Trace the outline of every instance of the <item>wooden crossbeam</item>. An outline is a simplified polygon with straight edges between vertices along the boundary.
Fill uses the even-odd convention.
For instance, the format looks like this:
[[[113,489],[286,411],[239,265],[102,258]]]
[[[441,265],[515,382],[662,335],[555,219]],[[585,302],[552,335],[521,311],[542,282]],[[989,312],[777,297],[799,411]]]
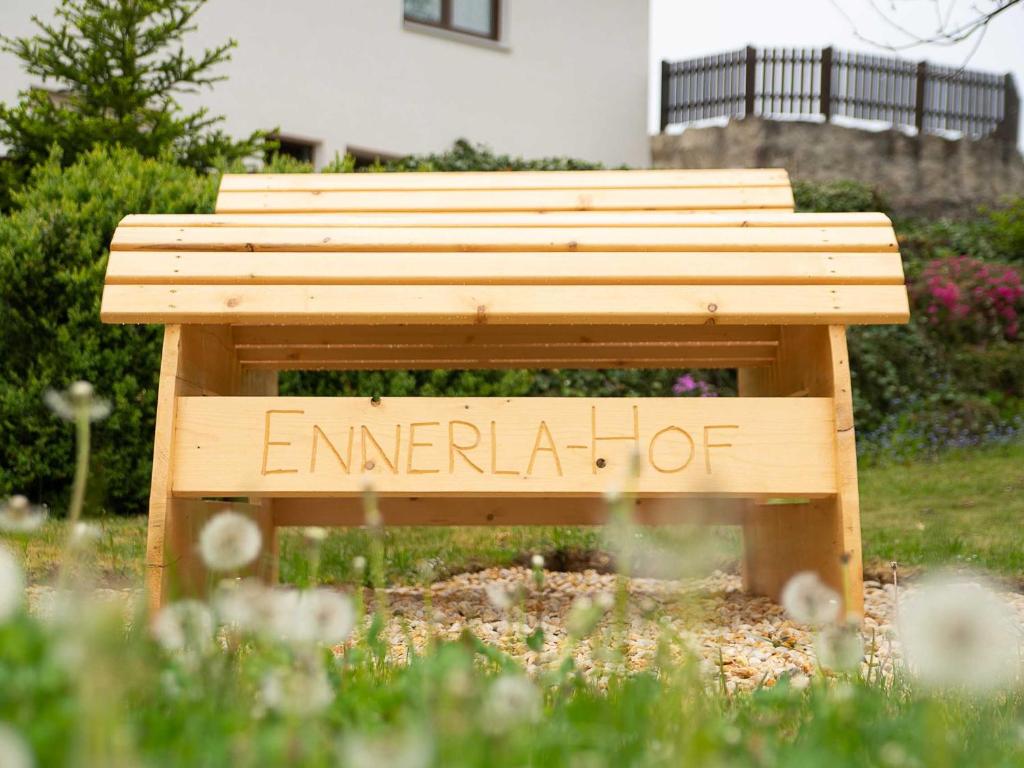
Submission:
[[[754,227],[735,226],[649,227],[593,227],[565,228],[527,227],[505,228],[454,227],[394,228],[311,227],[118,227],[111,244],[111,250],[171,251],[372,252],[520,252],[527,251],[560,252],[599,251],[624,252],[725,252],[730,251],[763,252],[811,251],[816,252],[895,252],[899,249],[891,225],[881,226],[776,226]]]
[[[158,322],[268,324],[312,324],[337,323],[368,324],[609,324],[698,323],[740,324],[877,323],[906,322],[910,310],[904,285],[845,285],[745,286],[741,285],[621,286],[547,286],[255,285],[114,285],[105,286],[100,313],[105,322]]]
[[[530,285],[695,285],[876,284],[903,285],[904,275],[899,257],[890,253],[775,253],[742,252],[646,253],[640,260],[630,253],[436,253],[427,258],[421,253],[379,253],[363,258],[330,253],[219,252],[214,259],[208,251],[116,251],[111,252],[107,274],[107,284],[267,284]]]
[[[703,188],[759,186],[790,188],[788,173],[783,169],[660,169],[653,170],[568,171],[470,172],[289,174],[226,174],[221,177],[220,192],[359,191],[374,192],[384,190],[460,190],[616,189]]]
[[[831,398],[334,398],[179,398],[175,433],[173,491],[177,496],[238,496],[307,497],[360,495],[369,481],[382,496],[577,496],[597,498],[610,489],[634,484],[626,475],[635,453],[641,470],[633,488],[638,495],[680,496],[823,495],[836,493],[833,405]]]

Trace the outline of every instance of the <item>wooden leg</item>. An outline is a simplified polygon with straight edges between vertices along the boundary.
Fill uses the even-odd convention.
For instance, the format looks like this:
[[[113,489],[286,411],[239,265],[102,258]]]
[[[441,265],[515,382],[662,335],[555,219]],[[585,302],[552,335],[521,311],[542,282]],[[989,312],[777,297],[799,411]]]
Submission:
[[[173,497],[172,491],[173,449],[177,398],[182,396],[225,395],[233,393],[239,385],[240,374],[231,343],[230,327],[168,325],[165,329],[159,383],[147,541],[146,580],[151,615],[172,599],[185,595],[201,593],[208,582],[195,546],[197,534],[210,510],[205,503]]]
[[[263,551],[257,571],[260,578],[269,583],[277,583],[279,576],[279,554],[277,532],[274,516],[274,501],[268,498],[249,498],[250,504],[254,506],[255,517],[259,523],[263,540]],[[239,394],[245,396],[276,396],[278,392],[278,372],[274,370],[252,369],[243,369],[241,377]]]
[[[849,585],[847,612],[863,614],[862,561],[851,389],[844,328],[840,326],[783,328],[781,336],[778,361],[769,368],[740,370],[740,396],[793,396],[832,397],[834,405],[836,465],[838,493],[833,497],[801,503],[771,504],[750,503],[744,525],[744,582],[749,591],[778,599],[786,582],[799,571],[812,570],[843,595],[844,583]]]

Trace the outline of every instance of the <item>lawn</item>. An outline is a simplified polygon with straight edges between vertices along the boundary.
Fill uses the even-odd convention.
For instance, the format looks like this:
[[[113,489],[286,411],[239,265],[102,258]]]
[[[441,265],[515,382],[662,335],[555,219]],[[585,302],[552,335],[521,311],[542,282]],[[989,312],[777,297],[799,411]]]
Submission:
[[[938,459],[911,463],[861,466],[860,480],[865,563],[868,573],[885,572],[893,559],[906,568],[952,564],[981,568],[1015,580],[1024,579],[1024,549],[1021,545],[1020,522],[1024,517],[1024,443],[947,454]],[[408,584],[420,580],[422,563],[430,561],[434,574],[444,575],[491,566],[526,562],[533,552],[543,553],[552,568],[608,567],[602,552],[601,530],[596,528],[393,528],[385,533],[387,583]],[[98,565],[105,581],[113,585],[132,583],[141,577],[145,540],[145,518],[102,519],[103,537],[98,544]],[[369,551],[367,534],[362,530],[332,530],[321,551],[320,579],[327,582],[352,583],[352,559]],[[41,537],[11,542],[23,555],[31,581],[51,579],[63,537],[61,522],[51,521]],[[741,542],[736,528],[718,528],[699,533],[702,549],[713,552],[701,562],[722,568],[735,567]],[[301,539],[295,531],[285,530],[281,543],[282,579],[289,582],[302,581],[306,568]]]
[[[0,766],[15,730],[36,753],[39,765],[354,766],[536,766],[815,765],[888,766],[1020,765],[1024,757],[1024,701],[1011,668],[999,676],[1012,681],[1004,687],[977,692],[935,691],[905,669],[888,675],[820,669],[819,675],[787,674],[748,693],[726,692],[723,672],[696,660],[686,639],[670,630],[669,619],[687,606],[684,598],[649,610],[616,591],[613,608],[577,600],[566,621],[566,653],[527,678],[520,659],[464,630],[456,641],[434,638],[406,665],[387,656],[383,627],[412,635],[414,616],[377,598],[368,617],[357,591],[355,620],[343,612],[316,625],[331,638],[303,639],[276,624],[274,638],[258,624],[277,598],[237,593],[257,609],[181,603],[150,628],[140,617],[126,628],[122,612],[96,604],[71,580],[71,599],[52,620],[38,621],[21,612],[0,623]],[[1022,574],[1019,540],[1024,445],[945,455],[940,460],[896,466],[865,466],[861,478],[868,569],[884,569],[893,558],[911,568],[953,562],[983,566],[1018,580]],[[551,566],[599,564],[600,531],[591,529],[393,529],[376,538],[371,530],[334,531],[321,545],[322,573],[329,581],[352,582],[354,557],[370,556],[369,582],[411,583],[423,579],[422,562],[431,561],[439,574],[518,561],[539,550]],[[144,550],[145,520],[106,520],[91,563],[113,585],[138,583]],[[52,582],[60,555],[62,525],[50,521],[41,537],[8,541],[26,560],[31,580]],[[622,675],[624,638],[645,622],[661,629],[650,669]],[[718,529],[694,544],[703,564],[735,563],[739,540],[734,530]],[[310,540],[290,530],[282,541],[284,579],[302,582]],[[518,604],[505,621],[525,647],[556,629]],[[601,684],[575,664],[569,651],[585,642],[609,672]],[[224,622],[219,646],[212,639],[213,615]],[[974,634],[992,640],[993,624]],[[340,643],[337,620],[350,636]],[[281,615],[306,616],[295,606]]]

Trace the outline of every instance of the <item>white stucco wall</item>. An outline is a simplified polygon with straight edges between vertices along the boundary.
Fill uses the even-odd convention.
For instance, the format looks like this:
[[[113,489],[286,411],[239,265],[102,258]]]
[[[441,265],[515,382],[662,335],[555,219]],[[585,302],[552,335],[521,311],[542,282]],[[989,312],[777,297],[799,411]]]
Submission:
[[[258,128],[280,127],[281,133],[319,140],[318,163],[351,145],[397,154],[443,150],[459,137],[489,144],[496,151],[522,156],[565,155],[611,164],[649,165],[647,123],[648,0],[504,0],[501,45],[472,44],[404,28],[401,0],[211,0],[198,17],[199,30],[189,37],[191,46],[211,46],[231,36],[239,42],[232,61],[222,69],[229,79],[201,96],[202,103],[228,118],[224,127],[236,136]],[[53,0],[1,0],[0,31],[9,36],[29,33],[29,15],[51,10]],[[30,81],[10,54],[0,54],[0,100],[11,102]]]

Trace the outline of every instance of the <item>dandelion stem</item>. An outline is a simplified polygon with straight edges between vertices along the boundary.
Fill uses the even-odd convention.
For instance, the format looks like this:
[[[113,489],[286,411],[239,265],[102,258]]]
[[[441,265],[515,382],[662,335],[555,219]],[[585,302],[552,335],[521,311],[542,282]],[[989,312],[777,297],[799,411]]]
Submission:
[[[90,455],[90,437],[91,433],[90,416],[88,408],[81,407],[76,409],[75,417],[76,435],[76,463],[73,482],[73,486],[68,518],[69,522],[69,529],[73,531],[75,524],[80,520],[84,502]]]

